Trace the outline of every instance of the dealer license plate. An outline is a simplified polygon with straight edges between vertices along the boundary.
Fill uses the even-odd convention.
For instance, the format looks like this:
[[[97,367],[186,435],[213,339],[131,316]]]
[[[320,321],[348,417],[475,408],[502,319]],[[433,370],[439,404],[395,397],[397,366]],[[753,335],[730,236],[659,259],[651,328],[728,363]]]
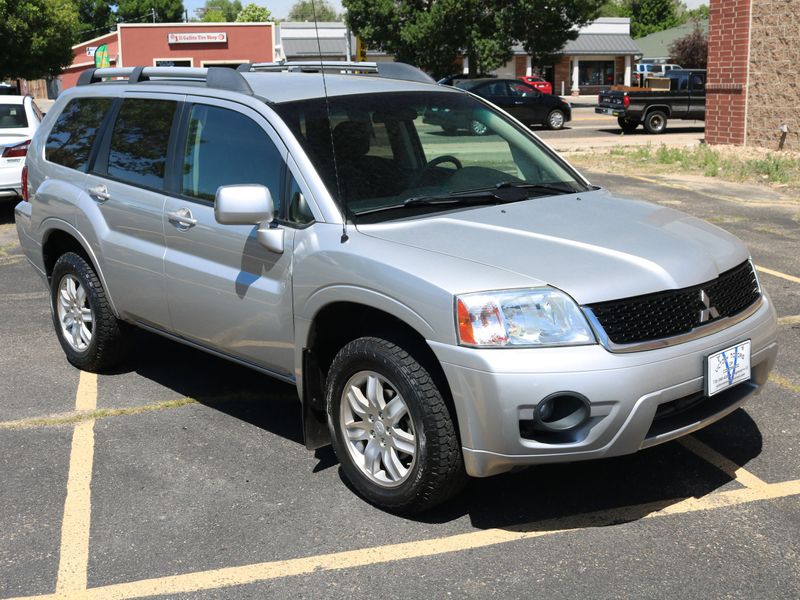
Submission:
[[[619,112],[617,110],[609,108],[601,107],[600,108],[596,108],[596,113],[618,116]]]
[[[751,374],[750,362],[751,350],[751,341],[748,340],[708,356],[706,360],[706,396],[712,396],[750,378]]]

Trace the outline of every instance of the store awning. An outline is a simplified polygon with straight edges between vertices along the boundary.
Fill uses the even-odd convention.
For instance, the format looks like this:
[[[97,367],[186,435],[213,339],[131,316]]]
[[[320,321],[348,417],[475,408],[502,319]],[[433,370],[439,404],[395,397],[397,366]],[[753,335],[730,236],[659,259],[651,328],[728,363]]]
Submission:
[[[581,34],[576,39],[568,42],[558,54],[579,55],[640,55],[642,51],[630,36],[621,34]]]

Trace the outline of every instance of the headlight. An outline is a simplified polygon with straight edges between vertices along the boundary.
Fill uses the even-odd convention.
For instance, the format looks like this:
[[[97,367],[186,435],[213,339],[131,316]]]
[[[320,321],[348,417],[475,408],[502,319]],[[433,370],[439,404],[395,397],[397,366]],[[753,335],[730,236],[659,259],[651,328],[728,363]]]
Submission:
[[[456,305],[459,345],[476,347],[506,347],[592,344],[596,340],[584,316],[574,301],[561,291],[551,288],[539,288],[478,293],[456,296]]]

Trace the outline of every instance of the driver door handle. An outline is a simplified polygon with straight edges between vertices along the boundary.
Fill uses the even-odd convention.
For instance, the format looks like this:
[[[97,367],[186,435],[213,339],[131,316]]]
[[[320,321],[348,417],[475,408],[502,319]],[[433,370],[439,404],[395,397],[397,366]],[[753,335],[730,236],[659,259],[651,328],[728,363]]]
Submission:
[[[87,192],[96,202],[101,203],[108,201],[111,197],[105,185],[101,184],[88,188]]]
[[[187,229],[196,225],[197,223],[197,219],[193,218],[191,211],[187,208],[181,208],[175,211],[169,212],[168,211],[167,216],[170,222],[180,229]]]

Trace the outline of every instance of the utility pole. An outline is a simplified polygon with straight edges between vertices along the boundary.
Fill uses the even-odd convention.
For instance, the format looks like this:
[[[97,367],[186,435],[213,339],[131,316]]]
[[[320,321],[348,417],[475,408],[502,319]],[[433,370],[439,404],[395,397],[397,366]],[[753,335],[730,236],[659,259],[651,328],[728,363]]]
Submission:
[[[151,9],[152,21],[154,24],[156,21],[156,10],[154,5]]]

